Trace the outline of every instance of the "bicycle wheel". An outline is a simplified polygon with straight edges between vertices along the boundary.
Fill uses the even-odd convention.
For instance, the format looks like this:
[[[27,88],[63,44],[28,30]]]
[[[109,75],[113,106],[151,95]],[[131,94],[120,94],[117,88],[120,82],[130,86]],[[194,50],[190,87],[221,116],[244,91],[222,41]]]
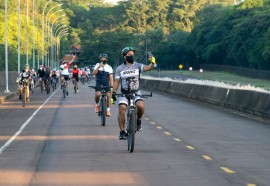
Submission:
[[[66,85],[64,83],[63,88],[63,96],[65,99],[66,95]]]
[[[55,89],[55,82],[53,81],[52,86],[53,92]]]
[[[25,107],[26,103],[26,91],[24,86],[22,92],[22,97],[23,107]]]
[[[129,116],[128,121],[129,119],[128,123],[129,121],[128,126],[128,141],[127,139],[128,146],[128,150],[131,154],[134,150],[135,140],[135,130],[136,118],[136,114],[134,110],[131,110]]]
[[[47,81],[46,84],[46,91],[48,95],[50,92],[50,88],[49,81]]]
[[[106,101],[105,97],[102,97],[100,105],[100,109],[101,115],[100,113],[101,125],[104,126],[105,126],[106,122],[106,109],[107,111],[106,105]]]
[[[40,81],[41,94],[42,92],[43,94],[43,81]]]
[[[77,89],[78,85],[76,84],[78,83],[75,79],[74,89],[75,95],[77,93]]]

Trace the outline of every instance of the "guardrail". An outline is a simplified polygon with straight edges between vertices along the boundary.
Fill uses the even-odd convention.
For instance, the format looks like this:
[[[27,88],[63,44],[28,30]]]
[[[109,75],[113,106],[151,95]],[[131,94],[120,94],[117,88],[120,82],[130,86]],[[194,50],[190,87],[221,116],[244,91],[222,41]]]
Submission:
[[[223,88],[205,85],[190,84],[186,83],[156,80],[152,80],[146,79],[141,78],[141,88],[148,90],[161,92],[168,93],[174,95],[188,98],[201,101],[207,103],[238,111],[246,114],[261,118],[265,120],[269,121],[270,117],[270,94],[266,93],[259,92],[246,90],[234,89]]]

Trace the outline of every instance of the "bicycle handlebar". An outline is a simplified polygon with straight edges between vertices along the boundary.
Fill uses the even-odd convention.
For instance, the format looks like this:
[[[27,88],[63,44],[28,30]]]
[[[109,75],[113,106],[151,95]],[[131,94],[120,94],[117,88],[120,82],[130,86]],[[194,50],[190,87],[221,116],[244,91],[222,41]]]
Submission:
[[[145,98],[152,97],[152,92],[149,93],[151,94],[143,94],[139,95],[135,94],[136,96],[140,96],[141,98]],[[123,96],[124,95],[129,96],[134,94],[132,93],[125,94],[123,93],[117,93],[114,95],[119,96]]]
[[[93,86],[87,86],[94,89],[101,88],[105,89],[106,88],[113,88],[113,86],[97,86],[99,87]]]

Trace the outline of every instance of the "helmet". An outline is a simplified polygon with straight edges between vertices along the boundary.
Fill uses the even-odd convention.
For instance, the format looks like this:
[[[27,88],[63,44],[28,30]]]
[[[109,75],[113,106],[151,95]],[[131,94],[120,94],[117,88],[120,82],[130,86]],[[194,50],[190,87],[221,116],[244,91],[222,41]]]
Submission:
[[[76,65],[74,65],[74,68],[78,68],[78,66]]]
[[[30,65],[26,64],[24,65],[24,69],[29,68],[29,66]]]
[[[104,53],[103,53],[101,54],[100,54],[99,58],[104,58],[108,59],[108,55]]]
[[[135,49],[132,47],[126,47],[122,49],[122,56],[124,57],[129,51],[133,51],[135,54]]]

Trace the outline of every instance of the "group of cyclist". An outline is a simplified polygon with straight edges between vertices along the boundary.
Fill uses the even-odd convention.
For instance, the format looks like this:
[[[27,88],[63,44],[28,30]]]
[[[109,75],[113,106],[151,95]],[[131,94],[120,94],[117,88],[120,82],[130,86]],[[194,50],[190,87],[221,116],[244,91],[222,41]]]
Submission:
[[[125,140],[127,135],[125,129],[125,113],[127,108],[128,102],[127,97],[126,99],[125,94],[132,92],[136,94],[135,102],[137,109],[137,130],[139,131],[142,129],[141,124],[141,119],[144,113],[144,102],[140,95],[141,95],[139,83],[141,73],[152,70],[156,64],[155,57],[149,52],[148,57],[149,65],[142,64],[135,61],[135,51],[133,47],[126,47],[122,49],[123,63],[117,67],[115,73],[115,77],[113,77],[113,69],[108,63],[108,55],[104,53],[99,55],[99,63],[96,64],[92,73],[96,80],[95,99],[96,106],[95,107],[95,112],[99,113],[99,102],[101,94],[101,86],[106,86],[107,103],[107,107],[106,116],[111,117],[110,106],[112,99],[114,103],[117,99],[115,95],[120,85],[122,95],[118,99],[118,122],[120,131],[119,138],[121,140]],[[61,77],[61,89],[66,80],[66,94],[68,95],[69,84],[70,74],[69,69],[70,65],[74,62],[76,55],[73,55],[71,61],[67,62],[63,61],[60,67],[60,72],[55,70],[51,71],[49,67],[45,67],[41,66],[37,73],[37,75],[40,81],[44,82],[45,85],[51,77],[57,78]],[[90,70],[84,70],[84,72],[79,70],[77,65],[74,65],[72,71],[74,81],[79,82],[79,76],[85,76],[90,75]],[[24,70],[21,76],[21,81],[25,78],[31,80],[32,77],[29,71],[29,66],[25,66]],[[29,99],[29,90],[26,97]]]

